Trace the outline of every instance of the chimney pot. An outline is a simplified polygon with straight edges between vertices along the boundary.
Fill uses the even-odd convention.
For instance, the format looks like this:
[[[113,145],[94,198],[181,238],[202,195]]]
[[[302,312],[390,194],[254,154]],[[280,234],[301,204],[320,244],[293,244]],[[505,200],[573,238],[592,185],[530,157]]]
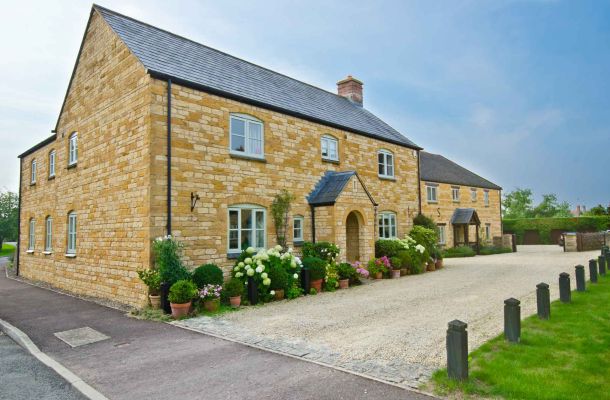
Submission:
[[[357,105],[362,106],[363,104],[363,83],[359,80],[349,75],[346,78],[338,82],[337,83],[337,87],[338,95],[346,98]]]

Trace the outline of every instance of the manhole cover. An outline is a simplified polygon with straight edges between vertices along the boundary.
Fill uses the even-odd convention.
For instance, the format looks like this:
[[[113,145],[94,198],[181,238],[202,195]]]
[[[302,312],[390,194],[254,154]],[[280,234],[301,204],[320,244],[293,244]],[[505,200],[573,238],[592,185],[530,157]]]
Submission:
[[[73,348],[76,347],[93,343],[111,338],[89,327],[84,327],[82,328],[74,329],[61,332],[54,333],[55,336],[66,343]]]

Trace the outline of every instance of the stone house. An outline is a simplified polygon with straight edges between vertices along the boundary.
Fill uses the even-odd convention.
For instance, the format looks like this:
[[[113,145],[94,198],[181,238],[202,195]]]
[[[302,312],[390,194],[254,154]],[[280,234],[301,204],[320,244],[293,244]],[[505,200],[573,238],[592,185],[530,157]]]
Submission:
[[[421,209],[423,214],[434,219],[439,229],[439,243],[447,247],[454,247],[464,245],[472,245],[479,243],[477,239],[486,244],[492,244],[494,237],[502,236],[501,205],[501,187],[487,180],[446,158],[440,155],[420,151],[420,161]]]
[[[362,82],[350,76],[338,82],[336,95],[98,6],[93,7],[53,135],[20,155],[20,233],[16,267],[20,275],[78,293],[138,306],[146,302],[146,290],[135,272],[150,267],[152,239],[170,233],[184,243],[184,259],[191,268],[210,261],[227,267],[245,246],[266,247],[275,244],[274,225],[268,208],[282,188],[294,194],[287,243],[295,248],[307,240],[336,242],[342,249],[342,259],[363,261],[373,256],[375,239],[401,237],[411,229],[412,219],[419,211],[419,160],[421,148],[364,108]]]

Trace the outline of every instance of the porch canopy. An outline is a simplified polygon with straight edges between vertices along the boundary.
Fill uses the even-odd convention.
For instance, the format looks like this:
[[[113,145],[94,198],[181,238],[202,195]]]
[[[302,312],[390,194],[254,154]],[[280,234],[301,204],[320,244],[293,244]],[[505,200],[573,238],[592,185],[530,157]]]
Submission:
[[[473,246],[478,254],[479,252],[479,236],[480,220],[475,209],[471,208],[456,208],[450,221],[453,227],[454,246],[464,245]],[[472,225],[476,226],[476,240],[473,244],[469,242],[469,226]],[[457,234],[462,230],[463,236],[463,241],[458,239],[462,236]]]

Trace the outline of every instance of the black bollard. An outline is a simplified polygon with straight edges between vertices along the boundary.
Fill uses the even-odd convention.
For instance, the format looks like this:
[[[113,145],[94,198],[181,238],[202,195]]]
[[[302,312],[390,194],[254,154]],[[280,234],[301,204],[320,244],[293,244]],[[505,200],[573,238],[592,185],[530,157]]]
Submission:
[[[248,298],[250,305],[256,305],[258,302],[258,286],[257,282],[252,278],[254,277],[248,277],[248,286],[247,290]]]
[[[301,271],[301,285],[303,289],[305,295],[309,295],[310,291],[310,272],[308,269],[304,268]]]
[[[582,292],[584,292],[586,287],[585,286],[585,279],[584,266],[578,264],[575,268],[576,281],[577,291]]]
[[[560,301],[564,303],[571,303],[571,299],[570,274],[563,272],[559,276],[559,285],[560,297]]]
[[[455,320],[448,323],[446,342],[447,356],[447,371],[449,379],[464,380],[468,379],[468,355],[467,324],[459,320]]]
[[[550,298],[549,285],[545,283],[540,283],[536,285],[537,289],[536,291],[537,299],[537,313],[539,318],[547,321],[550,317]]]
[[[161,308],[165,313],[170,314],[171,314],[171,306],[168,297],[171,284],[164,282],[160,284],[160,299],[161,305],[160,303]]]
[[[606,263],[607,257],[603,255],[602,255],[598,257],[598,261],[599,275],[604,276],[606,275]]]
[[[510,298],[504,301],[504,334],[506,340],[512,343],[518,343],[520,340],[520,332],[521,328],[520,317],[520,301],[514,298]]]
[[[590,279],[591,283],[598,283],[597,262],[595,259],[591,259],[590,261],[589,259],[589,265]]]

